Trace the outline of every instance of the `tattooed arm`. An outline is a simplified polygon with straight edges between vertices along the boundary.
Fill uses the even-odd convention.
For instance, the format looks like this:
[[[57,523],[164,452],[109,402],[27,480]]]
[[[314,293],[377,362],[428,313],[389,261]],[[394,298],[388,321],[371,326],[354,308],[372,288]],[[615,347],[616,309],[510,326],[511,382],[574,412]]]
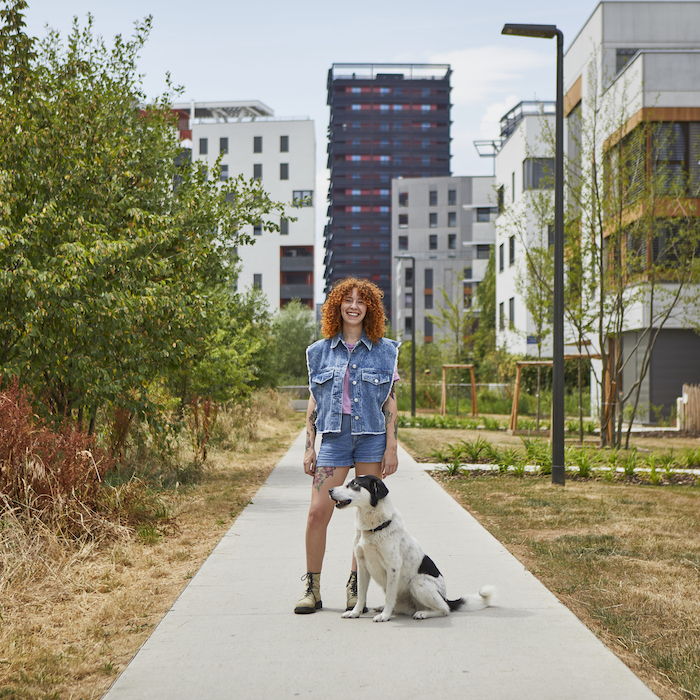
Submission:
[[[317,411],[315,399],[310,396],[307,408],[306,424],[305,429],[305,449],[303,463],[305,473],[311,475],[315,475],[316,455],[315,448],[316,428],[315,424],[317,416]]]
[[[395,388],[393,384],[390,393],[382,408],[385,417],[386,429],[386,447],[382,462],[382,471],[384,476],[388,476],[396,471],[398,467],[398,457],[397,453],[398,443],[398,415]]]

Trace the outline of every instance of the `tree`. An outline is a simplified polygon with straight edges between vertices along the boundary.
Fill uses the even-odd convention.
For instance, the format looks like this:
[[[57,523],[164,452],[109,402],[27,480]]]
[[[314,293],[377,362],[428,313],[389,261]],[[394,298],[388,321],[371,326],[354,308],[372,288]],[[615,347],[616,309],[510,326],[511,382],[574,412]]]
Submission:
[[[147,388],[156,379],[175,375],[206,350],[214,347],[234,269],[230,251],[251,241],[241,227],[261,223],[269,231],[277,227],[265,217],[275,211],[274,220],[285,214],[284,207],[271,201],[258,183],[237,178],[222,186],[191,160],[178,141],[169,101],[174,88],[146,106],[135,64],[150,31],[151,19],[136,24],[131,40],[117,36],[111,49],[93,35],[90,15],[83,29],[76,21],[65,44],[55,31],[40,43],[24,34],[24,0],[6,0],[0,31],[0,103],[4,117],[0,123],[0,362],[5,373],[15,376],[58,416],[87,411],[94,416],[99,405],[113,402],[133,411],[152,411]],[[236,352],[245,359],[244,344],[238,342]],[[232,382],[246,381],[244,371]]]
[[[275,314],[272,323],[276,376],[278,380],[284,377],[297,379],[306,377],[307,371],[305,349],[319,337],[314,312],[307,306],[303,305],[297,298],[287,304]]]

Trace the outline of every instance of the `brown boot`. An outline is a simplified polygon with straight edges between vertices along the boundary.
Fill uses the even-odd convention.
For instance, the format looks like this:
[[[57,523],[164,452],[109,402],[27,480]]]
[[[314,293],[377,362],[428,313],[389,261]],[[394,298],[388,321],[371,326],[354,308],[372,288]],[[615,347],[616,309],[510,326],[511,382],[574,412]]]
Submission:
[[[358,596],[357,579],[357,572],[352,571],[346,585],[346,590],[347,604],[346,611],[352,610],[357,603]],[[367,612],[366,606],[362,612]]]
[[[302,577],[302,580],[306,580],[307,586],[306,592],[296,605],[294,612],[298,614],[310,614],[322,608],[322,603],[320,595],[320,573],[309,573]]]

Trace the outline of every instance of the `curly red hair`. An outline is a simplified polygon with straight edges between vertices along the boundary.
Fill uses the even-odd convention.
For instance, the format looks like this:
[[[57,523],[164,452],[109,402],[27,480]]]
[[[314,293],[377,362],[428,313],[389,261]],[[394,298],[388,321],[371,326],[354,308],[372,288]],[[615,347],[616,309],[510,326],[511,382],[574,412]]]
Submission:
[[[322,308],[322,319],[321,330],[324,337],[330,339],[339,333],[342,329],[341,304],[347,295],[351,293],[353,288],[357,288],[359,295],[368,307],[363,323],[365,333],[372,342],[377,343],[385,334],[385,309],[382,301],[384,294],[380,288],[369,280],[350,277],[338,281],[333,287],[327,299]]]

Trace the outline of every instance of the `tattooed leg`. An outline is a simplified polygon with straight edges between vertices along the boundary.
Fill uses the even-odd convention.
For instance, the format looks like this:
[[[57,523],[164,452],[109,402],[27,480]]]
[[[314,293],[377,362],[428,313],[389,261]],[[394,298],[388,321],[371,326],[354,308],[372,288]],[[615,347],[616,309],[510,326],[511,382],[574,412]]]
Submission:
[[[328,478],[332,477],[335,471],[335,467],[317,467],[314,477],[313,485],[316,490],[320,492],[321,488],[323,484]]]

